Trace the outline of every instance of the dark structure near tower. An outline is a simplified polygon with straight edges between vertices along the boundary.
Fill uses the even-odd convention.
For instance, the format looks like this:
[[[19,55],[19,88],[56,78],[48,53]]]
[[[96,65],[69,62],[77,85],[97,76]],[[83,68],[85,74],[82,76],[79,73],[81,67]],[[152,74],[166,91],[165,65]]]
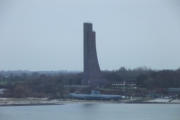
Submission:
[[[93,27],[91,23],[84,23],[84,71],[82,83],[84,85],[89,85],[91,87],[99,87],[105,85],[105,81],[102,76],[99,65],[97,56],[96,47],[96,34],[94,30],[93,32]]]

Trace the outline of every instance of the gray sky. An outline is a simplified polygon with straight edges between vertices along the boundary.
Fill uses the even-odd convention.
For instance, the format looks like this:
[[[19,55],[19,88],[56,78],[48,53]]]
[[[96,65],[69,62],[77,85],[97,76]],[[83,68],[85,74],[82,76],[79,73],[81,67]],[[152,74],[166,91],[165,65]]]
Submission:
[[[142,66],[146,66],[155,69],[175,69],[180,67],[180,2],[177,0],[0,0],[0,70],[82,70],[83,66],[83,41],[82,26],[83,22],[91,22],[94,24],[94,28],[97,33],[97,48],[98,56],[101,68],[110,70],[119,68],[122,66],[129,68],[134,68]]]

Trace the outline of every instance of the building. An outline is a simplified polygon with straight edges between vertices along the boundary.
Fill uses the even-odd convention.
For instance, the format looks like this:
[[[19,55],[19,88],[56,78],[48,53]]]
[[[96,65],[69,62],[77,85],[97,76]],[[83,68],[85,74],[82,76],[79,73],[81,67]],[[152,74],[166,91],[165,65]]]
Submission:
[[[168,88],[168,94],[171,95],[180,95],[180,88]]]
[[[103,79],[99,65],[98,58],[97,59],[96,44],[96,34],[94,30],[93,31],[93,27],[92,23],[84,23],[83,29],[84,33],[84,70],[82,84],[85,85],[89,85],[91,87],[95,87],[104,86],[106,83],[105,79]]]
[[[7,89],[1,88],[0,89],[0,95],[3,95],[6,90]]]

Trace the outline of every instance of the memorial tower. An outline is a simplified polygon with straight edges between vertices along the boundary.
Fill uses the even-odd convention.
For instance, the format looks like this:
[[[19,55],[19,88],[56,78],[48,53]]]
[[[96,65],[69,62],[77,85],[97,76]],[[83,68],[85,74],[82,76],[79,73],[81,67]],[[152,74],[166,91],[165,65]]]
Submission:
[[[94,30],[93,31],[93,27],[92,23],[84,23],[83,29],[84,39],[83,37],[84,41],[84,70],[82,84],[84,85],[88,85],[92,87],[96,87],[101,86],[104,84],[105,84],[105,80],[103,80],[101,72],[98,61],[96,49],[96,34]]]

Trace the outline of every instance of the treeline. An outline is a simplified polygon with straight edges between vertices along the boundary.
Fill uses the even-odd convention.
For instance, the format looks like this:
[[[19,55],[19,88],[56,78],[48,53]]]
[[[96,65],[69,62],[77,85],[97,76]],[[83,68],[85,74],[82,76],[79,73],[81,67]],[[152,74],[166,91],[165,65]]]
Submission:
[[[81,85],[82,75],[82,73],[54,74],[44,74],[36,72],[35,73],[29,74],[24,73],[22,74],[9,74],[8,76],[1,74],[0,75],[0,89],[3,88],[7,89],[4,94],[3,97],[38,97],[59,98],[63,98],[68,92],[66,88],[66,85]],[[103,71],[103,75],[105,79],[107,79],[109,84],[105,87],[110,88],[111,88],[113,83],[121,83],[125,81],[128,83],[128,82],[132,82],[136,84],[138,88],[147,89],[145,90],[159,89],[176,88],[180,88],[180,70],[163,70],[157,71],[145,68],[131,69],[127,69],[122,67],[118,70],[114,71]]]
[[[179,70],[175,71],[167,70],[161,70],[163,71],[158,71],[156,72],[152,71],[151,73],[147,74],[139,74],[141,75],[137,76],[136,81],[138,86],[140,87],[149,88],[147,89],[163,88],[180,88],[180,72]]]
[[[64,94],[66,94],[66,92],[64,88],[65,85],[77,85],[81,84],[81,74],[71,74],[73,73],[68,74],[52,75],[48,75],[39,73],[35,73],[30,75],[25,74],[17,75],[4,76],[0,75],[0,88],[4,88],[7,89],[4,94],[3,97],[14,97],[18,98],[25,97],[39,97],[58,98],[63,98]]]
[[[104,72],[104,76],[105,76],[107,80],[109,80],[110,83],[117,83],[121,81],[121,82],[125,81],[127,82],[131,82],[135,83],[138,87],[150,89],[161,88],[180,88],[180,69],[174,70],[157,70],[157,71],[145,68],[140,68],[131,70],[131,69],[120,68],[119,70],[115,71],[110,71]]]

